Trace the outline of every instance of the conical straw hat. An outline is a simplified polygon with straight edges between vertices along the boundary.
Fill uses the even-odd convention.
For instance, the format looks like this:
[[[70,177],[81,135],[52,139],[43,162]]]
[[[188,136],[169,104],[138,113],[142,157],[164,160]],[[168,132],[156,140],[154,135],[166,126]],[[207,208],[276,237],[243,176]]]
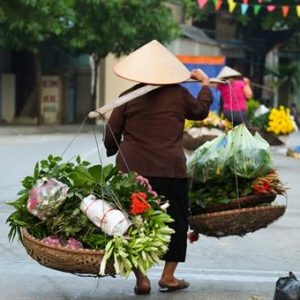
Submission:
[[[222,79],[233,77],[239,77],[243,75],[239,72],[227,66],[224,66],[223,68],[218,75],[217,78]]]
[[[114,68],[114,73],[122,78],[137,82],[156,85],[173,84],[183,82],[190,78],[190,72],[170,51],[157,41],[153,40],[136,50],[117,64]]]

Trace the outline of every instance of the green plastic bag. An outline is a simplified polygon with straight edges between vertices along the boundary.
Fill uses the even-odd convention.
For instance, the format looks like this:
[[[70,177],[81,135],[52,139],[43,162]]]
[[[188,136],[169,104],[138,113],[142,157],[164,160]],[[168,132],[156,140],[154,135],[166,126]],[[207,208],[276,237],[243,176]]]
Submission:
[[[267,174],[272,168],[272,164],[271,157],[269,149],[269,145],[257,132],[254,137],[248,130],[244,123],[240,125],[235,127],[231,132],[231,140],[229,144],[228,154],[228,158],[227,162],[232,172],[238,176],[245,178],[255,178],[259,176],[263,176]]]

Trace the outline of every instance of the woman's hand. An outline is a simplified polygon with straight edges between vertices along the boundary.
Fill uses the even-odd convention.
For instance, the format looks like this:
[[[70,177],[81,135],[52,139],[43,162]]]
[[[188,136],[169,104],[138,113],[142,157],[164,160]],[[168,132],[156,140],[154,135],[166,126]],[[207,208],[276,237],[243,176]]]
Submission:
[[[208,86],[209,84],[209,79],[207,75],[200,69],[195,69],[191,71],[191,77],[196,79],[200,81],[203,86]]]
[[[244,77],[243,80],[245,84],[250,84],[250,80],[246,77]]]

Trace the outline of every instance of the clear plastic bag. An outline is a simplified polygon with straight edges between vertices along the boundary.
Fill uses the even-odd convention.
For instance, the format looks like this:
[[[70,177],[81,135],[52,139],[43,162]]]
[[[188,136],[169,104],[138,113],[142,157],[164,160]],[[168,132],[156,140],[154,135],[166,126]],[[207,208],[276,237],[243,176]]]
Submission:
[[[259,176],[263,176],[269,172],[272,168],[272,163],[269,149],[269,145],[257,132],[254,137],[248,130],[244,124],[241,124],[229,132],[223,134],[211,141],[206,143],[197,149],[195,151],[188,165],[188,176],[194,180],[204,183],[213,181],[216,182],[220,181],[232,176],[236,175],[243,178],[255,178]]]
[[[219,181],[223,179],[228,173],[228,168],[226,164],[227,155],[228,147],[227,147],[229,139],[227,134],[223,133],[223,134],[211,141],[207,142],[203,145],[197,149],[195,151],[188,165],[188,176],[194,180],[204,183],[211,181]]]
[[[56,211],[67,197],[67,192],[69,188],[67,185],[55,179],[50,179],[44,178],[46,179],[40,179],[36,182],[35,186],[31,189],[27,203],[27,207],[30,213],[34,215],[40,219],[45,220],[56,212]]]
[[[227,162],[232,172],[238,176],[245,178],[255,178],[259,176],[263,176],[269,172],[272,168],[272,163],[269,149],[269,145],[257,132],[254,137],[248,130],[244,124],[240,124],[242,125],[237,126],[231,131],[230,148],[228,151],[228,160]]]

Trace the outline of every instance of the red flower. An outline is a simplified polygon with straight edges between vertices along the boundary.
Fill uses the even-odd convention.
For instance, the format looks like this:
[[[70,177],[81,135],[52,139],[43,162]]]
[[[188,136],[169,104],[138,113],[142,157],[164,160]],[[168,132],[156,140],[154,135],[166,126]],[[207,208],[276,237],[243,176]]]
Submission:
[[[270,183],[267,181],[261,181],[257,183],[252,185],[252,189],[253,188],[255,193],[257,194],[266,193],[269,191],[270,187]]]
[[[264,190],[267,191],[270,189],[270,185],[269,182],[264,182],[263,185]]]
[[[188,238],[190,242],[191,243],[192,243],[196,241],[198,241],[199,237],[199,234],[194,232],[190,232],[189,234],[188,232]]]
[[[137,192],[139,193],[133,193],[131,196],[130,214],[142,214],[152,207],[147,203],[147,196],[146,194],[142,192]]]
[[[263,191],[262,187],[259,185],[253,185],[253,188],[256,194],[262,193]]]

